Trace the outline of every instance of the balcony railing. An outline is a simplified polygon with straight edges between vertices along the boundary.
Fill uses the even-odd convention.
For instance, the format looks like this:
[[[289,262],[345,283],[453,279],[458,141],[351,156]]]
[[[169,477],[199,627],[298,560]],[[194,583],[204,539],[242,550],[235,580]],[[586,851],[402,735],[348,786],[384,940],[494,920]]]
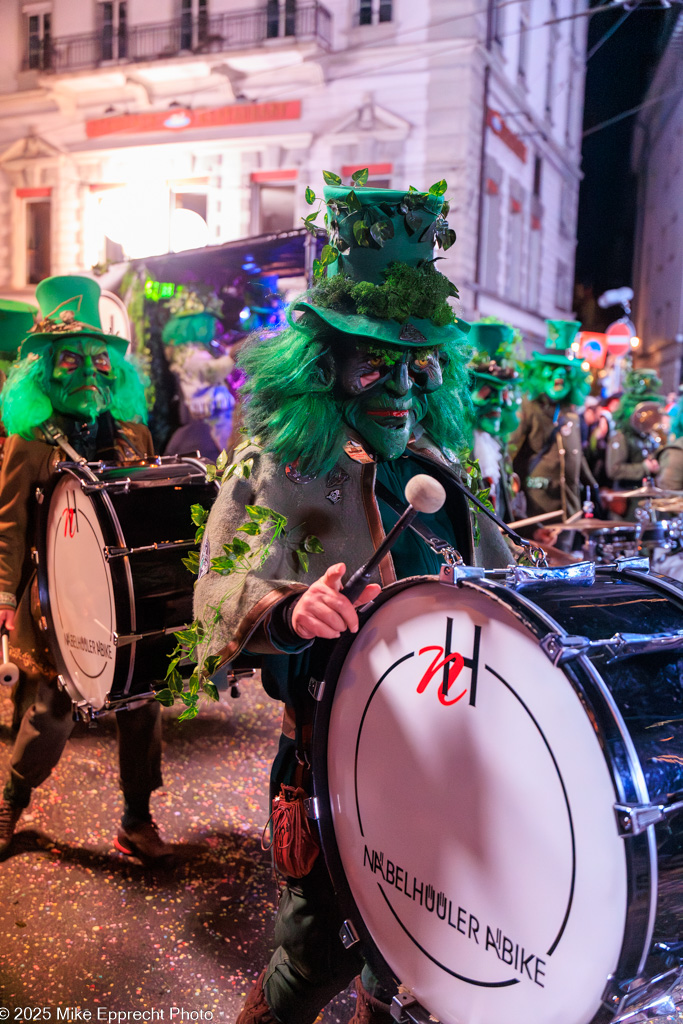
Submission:
[[[127,27],[123,30],[83,34],[44,40],[40,46],[33,41],[23,63],[24,70],[35,69],[60,73],[119,63],[143,62],[185,55],[244,49],[276,38],[315,42],[326,50],[331,46],[331,14],[322,4],[316,1],[279,8],[274,4],[255,9],[195,18],[183,17],[168,22]]]

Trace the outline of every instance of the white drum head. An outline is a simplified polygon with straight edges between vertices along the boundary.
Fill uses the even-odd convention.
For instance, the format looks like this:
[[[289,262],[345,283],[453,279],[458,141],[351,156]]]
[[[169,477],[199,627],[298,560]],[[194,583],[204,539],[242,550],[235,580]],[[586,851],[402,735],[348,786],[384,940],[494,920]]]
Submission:
[[[626,857],[613,810],[616,797],[598,737],[584,708],[563,672],[553,667],[529,631],[503,605],[476,591],[426,583],[407,588],[384,603],[360,631],[343,665],[331,711],[328,742],[329,794],[335,833],[344,870],[363,921],[391,970],[429,1012],[445,1024],[587,1024],[598,1010],[607,979],[618,965],[627,909]],[[443,695],[444,650],[454,651],[449,689]],[[476,677],[466,660],[473,659],[477,632],[480,646]]]
[[[116,628],[113,588],[109,566],[104,557],[105,542],[93,503],[73,477],[66,474],[58,483],[53,493],[48,514],[46,549],[49,607],[53,627],[65,669],[65,681],[73,700],[84,700],[94,709],[102,708],[113,683],[115,663],[114,633]]]

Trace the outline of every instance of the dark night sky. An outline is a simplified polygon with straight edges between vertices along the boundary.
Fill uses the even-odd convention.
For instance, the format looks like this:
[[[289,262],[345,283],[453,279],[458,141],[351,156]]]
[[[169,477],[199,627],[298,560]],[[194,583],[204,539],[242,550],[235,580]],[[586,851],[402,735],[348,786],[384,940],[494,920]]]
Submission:
[[[582,166],[585,177],[580,188],[576,274],[577,284],[590,285],[596,298],[607,288],[632,285],[632,266],[636,203],[636,181],[630,170],[630,149],[635,116],[631,116],[586,138],[583,145]],[[682,7],[676,4],[669,9],[636,8],[588,62],[586,85],[584,130],[637,105],[643,98],[667,39]],[[588,51],[621,18],[625,10],[621,8],[593,15],[589,22]]]

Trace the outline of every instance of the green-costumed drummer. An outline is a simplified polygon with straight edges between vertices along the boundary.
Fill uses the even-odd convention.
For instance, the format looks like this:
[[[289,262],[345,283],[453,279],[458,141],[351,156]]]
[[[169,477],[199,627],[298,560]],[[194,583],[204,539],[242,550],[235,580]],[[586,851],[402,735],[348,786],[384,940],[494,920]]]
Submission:
[[[508,438],[518,425],[518,413],[521,400],[520,376],[514,356],[515,330],[511,325],[493,320],[483,320],[471,324],[468,340],[474,352],[470,365],[473,412],[473,452],[485,482],[490,487],[490,497],[496,511],[507,523],[524,517],[527,503],[512,470],[512,464],[507,451]]]
[[[239,454],[251,464],[249,476],[234,474],[222,487],[209,517],[200,558],[194,611],[207,630],[209,651],[226,663],[242,650],[263,655],[262,678],[269,693],[285,703],[283,733],[271,777],[273,794],[295,778],[297,731],[304,742],[315,705],[307,686],[322,641],[359,628],[356,609],[340,592],[344,578],[368,560],[405,507],[404,486],[418,472],[441,480],[448,496],[441,511],[421,517],[431,532],[448,542],[469,565],[504,566],[511,560],[498,528],[479,516],[480,541],[475,545],[472,516],[453,479],[465,479],[458,453],[464,449],[469,399],[467,367],[467,325],[457,319],[448,301],[455,287],[433,264],[435,238],[448,246],[455,238],[446,223],[442,184],[429,193],[332,186],[325,188],[330,236],[340,253],[324,278],[290,308],[290,326],[276,335],[246,342],[238,361],[248,376],[244,386],[246,426],[259,443]],[[380,983],[354,950],[345,950],[338,936],[342,919],[321,854],[303,878],[284,878],[276,928],[276,950],[248,997],[237,1024],[312,1024],[322,1008],[356,976],[357,1002],[352,1024],[389,1024],[393,987]],[[246,506],[265,506],[288,517],[288,523],[319,539],[323,550],[302,563],[290,543],[275,543],[263,567],[250,571],[242,588],[210,567],[247,518]],[[375,597],[383,585],[408,576],[438,573],[444,561],[412,531],[405,531],[355,605]]]
[[[633,415],[640,403],[646,402],[662,406],[662,417],[666,398],[661,394],[662,382],[655,370],[646,368],[630,369],[626,373],[623,392],[618,406],[613,415],[614,427],[609,436],[606,448],[606,472],[615,487],[631,489],[638,486],[646,476],[658,474],[659,468],[652,446],[646,443],[642,433],[633,422]]]
[[[519,474],[527,500],[527,515],[531,517],[560,509],[565,519],[581,510],[585,487],[594,488],[598,487],[583,455],[579,417],[576,410],[584,401],[590,389],[587,371],[583,370],[580,360],[572,358],[571,345],[581,325],[575,321],[546,320],[547,334],[545,352],[534,354],[525,367],[523,385],[525,393],[520,412],[520,422],[509,442],[515,471]]]
[[[147,427],[143,382],[136,368],[125,359],[127,340],[103,333],[98,308],[100,289],[96,281],[75,275],[44,279],[35,291],[41,315],[26,325],[18,360],[12,365],[0,397],[2,419],[8,434],[0,476],[0,624],[10,631],[10,655],[22,671],[16,696],[23,713],[10,761],[10,772],[0,805],[0,853],[7,851],[23,809],[28,805],[33,789],[43,783],[59,760],[74,725],[71,698],[57,686],[57,670],[38,621],[40,615],[35,570],[31,558],[32,531],[37,515],[37,492],[51,481],[61,460],[85,459],[125,463],[153,455],[153,443]],[[161,729],[159,704],[155,701],[117,714],[120,778],[125,806],[115,845],[123,852],[151,862],[167,859],[172,849],[163,842],[149,812],[150,793],[161,785]]]

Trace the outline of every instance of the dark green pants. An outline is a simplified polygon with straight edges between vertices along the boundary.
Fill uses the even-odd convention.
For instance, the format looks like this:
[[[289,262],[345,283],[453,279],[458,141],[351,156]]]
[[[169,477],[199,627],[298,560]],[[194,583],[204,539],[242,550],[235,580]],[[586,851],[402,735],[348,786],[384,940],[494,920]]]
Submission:
[[[275,928],[276,950],[269,963],[264,982],[264,990],[268,1004],[280,1024],[312,1024],[324,1006],[347,987],[356,975],[362,972],[362,982],[368,993],[389,1004],[396,989],[389,990],[381,985],[356,950],[345,950],[339,937],[342,918],[321,853],[310,874],[301,879],[290,879],[282,892]]]

